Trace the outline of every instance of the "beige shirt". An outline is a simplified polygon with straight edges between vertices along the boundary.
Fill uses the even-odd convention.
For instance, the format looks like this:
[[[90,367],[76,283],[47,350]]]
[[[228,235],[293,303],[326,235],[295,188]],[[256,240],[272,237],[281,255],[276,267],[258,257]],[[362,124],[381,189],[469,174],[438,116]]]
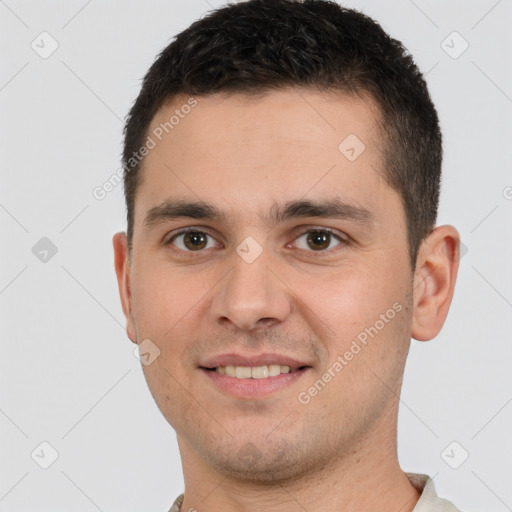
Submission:
[[[411,483],[421,494],[421,496],[412,512],[460,512],[452,503],[437,496],[433,482],[429,476],[423,474],[407,473],[406,474]],[[181,511],[181,507],[183,500],[183,493],[175,501],[169,512],[189,512],[187,511]],[[195,511],[192,508],[190,512]]]

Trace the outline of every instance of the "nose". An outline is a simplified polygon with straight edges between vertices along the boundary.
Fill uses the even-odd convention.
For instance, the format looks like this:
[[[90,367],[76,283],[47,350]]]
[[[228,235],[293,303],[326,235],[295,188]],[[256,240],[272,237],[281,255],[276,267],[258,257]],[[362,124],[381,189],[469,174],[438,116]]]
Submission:
[[[250,331],[272,327],[286,320],[290,314],[291,308],[291,298],[285,285],[270,268],[271,263],[264,252],[254,261],[250,263],[246,261],[235,252],[232,258],[232,268],[221,282],[213,299],[211,311],[215,322],[219,323],[228,329]]]

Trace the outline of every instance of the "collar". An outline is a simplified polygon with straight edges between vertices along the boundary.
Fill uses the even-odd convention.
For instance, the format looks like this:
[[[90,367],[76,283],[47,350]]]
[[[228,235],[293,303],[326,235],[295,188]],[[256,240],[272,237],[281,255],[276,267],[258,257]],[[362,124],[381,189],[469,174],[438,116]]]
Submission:
[[[438,497],[435,489],[433,480],[428,475],[413,473],[405,473],[411,483],[421,494],[420,498],[412,512],[461,512],[450,502]],[[169,512],[181,512],[181,508],[184,496],[182,493],[175,501]]]

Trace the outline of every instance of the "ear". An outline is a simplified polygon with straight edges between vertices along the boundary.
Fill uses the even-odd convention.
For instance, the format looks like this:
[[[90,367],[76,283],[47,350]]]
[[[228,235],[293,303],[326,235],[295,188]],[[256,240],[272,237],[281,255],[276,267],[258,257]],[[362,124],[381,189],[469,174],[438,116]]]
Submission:
[[[427,341],[435,337],[441,329],[445,321],[452,299],[459,265],[460,253],[460,237],[458,232],[454,227],[446,225],[435,228],[424,240],[419,249],[414,276],[412,329],[411,334],[413,338],[419,341]]]
[[[137,343],[136,332],[132,314],[132,300],[130,282],[130,264],[127,238],[125,232],[120,232],[115,234],[113,238],[114,256],[114,261],[122,307],[127,323],[126,329],[128,336],[132,342]]]

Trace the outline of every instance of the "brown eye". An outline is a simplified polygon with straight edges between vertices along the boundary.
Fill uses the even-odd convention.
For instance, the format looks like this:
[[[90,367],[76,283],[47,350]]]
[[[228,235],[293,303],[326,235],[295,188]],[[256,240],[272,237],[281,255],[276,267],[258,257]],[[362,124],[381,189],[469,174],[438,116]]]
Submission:
[[[207,243],[207,239],[204,233],[198,232],[190,232],[184,235],[184,243],[187,248],[191,250],[203,249]]]
[[[168,243],[173,245],[183,251],[189,252],[200,251],[206,248],[215,247],[216,243],[214,239],[211,236],[204,232],[190,230],[190,231],[179,233],[172,238]]]
[[[313,231],[309,233],[307,238],[307,242],[310,248],[314,250],[321,250],[327,248],[330,244],[331,238],[331,234],[327,232],[323,231]]]
[[[326,249],[330,249],[342,243],[343,241],[340,237],[336,235],[329,230],[323,229],[316,229],[305,232],[296,239],[295,244],[296,247],[307,251],[325,251]]]

